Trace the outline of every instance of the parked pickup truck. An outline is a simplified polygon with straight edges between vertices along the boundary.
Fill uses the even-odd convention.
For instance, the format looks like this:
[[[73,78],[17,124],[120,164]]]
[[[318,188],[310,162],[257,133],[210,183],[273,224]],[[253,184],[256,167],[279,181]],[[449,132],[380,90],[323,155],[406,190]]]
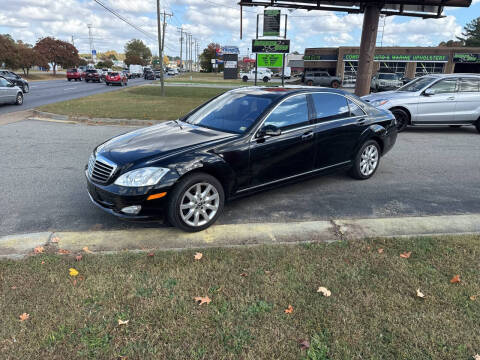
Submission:
[[[76,81],[80,81],[84,78],[84,74],[81,70],[76,68],[71,68],[73,69],[68,69],[66,75],[68,81],[74,80]]]
[[[271,80],[272,74],[270,71],[267,71],[262,69],[258,69],[257,80],[260,81],[267,82]],[[240,77],[242,81],[246,82],[249,80],[255,80],[255,71],[254,69],[246,73],[240,73]]]
[[[313,72],[306,72],[304,76],[304,83],[309,86],[326,86],[334,88],[338,88],[341,83],[341,79],[335,76],[331,76],[327,71],[315,71]]]

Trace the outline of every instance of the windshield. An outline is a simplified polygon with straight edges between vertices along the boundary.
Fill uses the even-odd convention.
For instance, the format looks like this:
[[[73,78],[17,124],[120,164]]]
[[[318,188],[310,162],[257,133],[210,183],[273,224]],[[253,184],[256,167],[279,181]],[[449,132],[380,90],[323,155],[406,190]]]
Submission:
[[[269,97],[240,93],[225,93],[199,109],[184,120],[188,123],[209,128],[216,130],[241,134],[248,130],[255,122],[258,118],[268,107],[273,100]]]
[[[388,80],[392,80],[396,79],[396,74],[379,74],[378,77],[380,79]]]
[[[436,80],[436,78],[426,76],[428,77],[421,77],[414,80],[399,88],[398,91],[415,92],[419,91],[430,84]]]

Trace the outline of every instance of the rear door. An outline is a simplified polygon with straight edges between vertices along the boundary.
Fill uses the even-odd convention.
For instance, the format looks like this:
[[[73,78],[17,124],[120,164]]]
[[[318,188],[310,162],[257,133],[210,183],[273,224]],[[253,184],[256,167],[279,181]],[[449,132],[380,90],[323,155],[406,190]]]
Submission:
[[[313,148],[314,140],[314,125],[312,121],[311,105],[306,94],[296,94],[284,100],[269,114],[260,128],[270,125],[274,125],[282,131],[281,135],[259,138],[254,135],[250,144],[251,188],[274,182],[308,172],[313,169],[315,157]]]
[[[480,102],[480,77],[463,77],[459,79],[459,83],[455,111],[455,123],[470,123],[475,121],[479,118]]]
[[[436,82],[428,88],[434,91],[434,95],[420,95],[418,105],[418,112],[415,121],[418,124],[440,124],[444,123],[447,124],[454,123],[455,119],[455,111],[457,95],[457,78],[448,78]]]
[[[6,103],[8,101],[7,98],[7,92],[9,88],[7,87],[8,83],[8,81],[1,77],[0,78],[0,104]]]
[[[363,131],[368,127],[368,118],[364,111],[352,100],[347,98],[341,94],[329,92],[312,93],[315,114],[314,119],[317,124],[315,129],[317,141],[315,150],[316,154],[315,169],[321,169],[346,164],[353,158],[355,148]]]

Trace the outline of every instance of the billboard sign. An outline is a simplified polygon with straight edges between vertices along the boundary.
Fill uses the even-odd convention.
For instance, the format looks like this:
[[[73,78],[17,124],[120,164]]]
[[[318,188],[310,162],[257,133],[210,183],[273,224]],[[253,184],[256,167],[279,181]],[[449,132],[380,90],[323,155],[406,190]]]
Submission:
[[[263,36],[279,36],[280,34],[280,23],[281,11],[279,10],[264,10]]]
[[[252,52],[257,53],[288,53],[290,49],[289,50],[290,44],[290,40],[270,40],[252,39]]]
[[[222,48],[223,54],[239,54],[240,52],[238,47],[236,46],[225,46]]]
[[[258,54],[258,67],[279,68],[283,67],[283,59],[284,55],[282,54]]]
[[[456,63],[480,63],[480,54],[468,53],[455,53],[453,58],[453,62]]]

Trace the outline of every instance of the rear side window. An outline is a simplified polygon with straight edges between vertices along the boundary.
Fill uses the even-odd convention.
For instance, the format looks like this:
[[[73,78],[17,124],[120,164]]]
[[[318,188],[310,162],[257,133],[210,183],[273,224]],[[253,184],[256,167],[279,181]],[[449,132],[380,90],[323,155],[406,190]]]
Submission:
[[[282,130],[286,130],[291,129],[309,124],[309,113],[306,95],[300,95],[296,96],[292,96],[281,103],[268,117],[264,123],[264,126],[269,125],[273,125]]]
[[[316,120],[320,122],[338,119],[345,118],[350,116],[350,110],[348,105],[347,100],[344,96],[330,93],[316,93],[312,95],[316,116]]]
[[[460,79],[459,86],[459,91],[462,92],[479,92],[480,90],[480,81],[479,79],[471,78],[467,78],[463,79]]]
[[[365,114],[363,110],[355,103],[349,99],[348,98],[348,103],[350,111],[350,115],[353,116],[364,116]]]

